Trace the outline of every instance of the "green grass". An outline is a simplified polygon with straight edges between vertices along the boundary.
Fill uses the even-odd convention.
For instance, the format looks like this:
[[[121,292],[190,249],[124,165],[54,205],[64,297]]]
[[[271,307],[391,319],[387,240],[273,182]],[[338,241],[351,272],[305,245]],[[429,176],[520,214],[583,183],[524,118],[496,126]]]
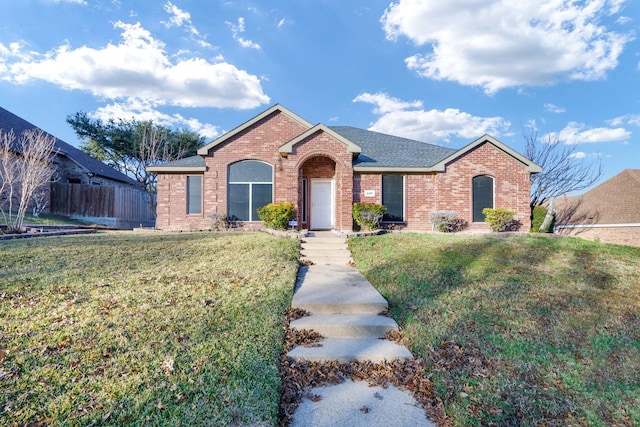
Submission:
[[[67,217],[55,215],[40,214],[40,215],[36,217],[30,214],[25,215],[24,224],[27,225],[90,225],[90,223],[85,222]],[[4,219],[0,216],[0,222]]]
[[[273,425],[277,420],[280,383],[278,367],[284,336],[282,324],[286,307],[290,304],[298,265],[299,245],[295,240],[250,233],[218,234],[213,233],[139,234],[120,232],[86,236],[56,237],[0,242],[0,425],[94,425]]]
[[[394,234],[351,239],[349,243],[357,266],[389,301],[391,313],[401,326],[410,349],[427,360],[437,394],[456,425],[551,425],[584,424],[600,426],[616,425],[640,425],[640,248],[602,244],[571,238],[562,239],[536,236],[489,237]]]

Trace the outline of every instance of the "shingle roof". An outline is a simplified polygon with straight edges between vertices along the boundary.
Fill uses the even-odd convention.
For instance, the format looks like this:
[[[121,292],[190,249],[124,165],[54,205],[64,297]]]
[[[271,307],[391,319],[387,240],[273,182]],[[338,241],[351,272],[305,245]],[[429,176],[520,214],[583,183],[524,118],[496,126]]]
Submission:
[[[172,172],[172,169],[183,171],[196,171],[201,169],[203,172],[206,168],[206,164],[203,156],[197,155],[192,156],[165,163],[160,165],[147,167],[147,170],[151,172]]]
[[[449,148],[413,140],[348,126],[334,126],[330,128],[362,148],[362,152],[353,163],[354,167],[394,167],[399,168],[430,167],[456,152],[457,150]]]
[[[556,208],[559,212],[558,217],[561,218],[558,225],[591,224],[627,224],[640,223],[640,169],[627,169],[580,196],[564,198],[556,201]],[[570,218],[562,219],[567,217],[567,209],[575,209]]]
[[[138,182],[121,173],[113,168],[87,154],[67,143],[45,132],[48,135],[56,138],[55,147],[59,154],[65,156],[95,175],[132,185],[141,186]],[[12,130],[17,137],[25,131],[34,129],[38,129],[38,127],[1,107],[0,108],[0,129],[6,132]]]

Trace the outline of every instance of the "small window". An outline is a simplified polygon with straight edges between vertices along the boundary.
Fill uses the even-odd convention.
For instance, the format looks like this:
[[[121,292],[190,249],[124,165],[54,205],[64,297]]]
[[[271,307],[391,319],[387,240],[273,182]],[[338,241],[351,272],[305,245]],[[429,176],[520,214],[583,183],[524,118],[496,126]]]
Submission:
[[[491,176],[483,175],[474,177],[472,181],[473,215],[473,222],[485,222],[485,215],[481,212],[486,208],[494,208],[494,180]]]
[[[404,176],[400,175],[382,175],[382,204],[386,206],[387,209],[383,217],[383,221],[394,222],[400,222],[404,221]]]
[[[202,176],[196,175],[191,176],[187,176],[187,214],[192,215],[202,214]]]
[[[266,163],[260,161],[250,160],[246,160],[231,164],[228,168],[228,214],[231,219],[237,221],[260,221],[257,213],[258,209],[272,202],[273,198],[273,184],[272,186],[273,167]]]
[[[307,192],[307,188],[308,182],[306,178],[302,180],[302,222],[305,223],[307,222]]]

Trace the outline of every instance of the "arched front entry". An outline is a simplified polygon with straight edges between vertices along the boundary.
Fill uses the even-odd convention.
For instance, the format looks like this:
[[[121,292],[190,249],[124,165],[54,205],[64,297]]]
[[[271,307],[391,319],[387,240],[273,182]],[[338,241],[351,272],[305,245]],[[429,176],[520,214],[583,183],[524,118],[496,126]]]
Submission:
[[[300,210],[302,223],[306,225],[309,229],[330,229],[335,227],[336,219],[336,162],[328,157],[320,155],[307,159],[302,165],[300,169],[300,174],[302,193]]]

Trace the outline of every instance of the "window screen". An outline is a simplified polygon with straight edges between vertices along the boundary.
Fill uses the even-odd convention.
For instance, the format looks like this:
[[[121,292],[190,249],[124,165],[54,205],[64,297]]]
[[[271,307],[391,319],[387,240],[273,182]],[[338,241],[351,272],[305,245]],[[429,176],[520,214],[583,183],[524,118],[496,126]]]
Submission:
[[[485,215],[481,212],[485,208],[493,208],[494,206],[493,200],[494,200],[494,181],[492,177],[486,175],[474,177],[472,181],[473,189],[473,222],[485,222]]]
[[[187,176],[187,214],[202,214],[202,176]]]
[[[404,176],[400,175],[382,175],[382,202],[387,208],[387,210],[383,217],[383,221],[388,221],[397,222],[404,221]]]

